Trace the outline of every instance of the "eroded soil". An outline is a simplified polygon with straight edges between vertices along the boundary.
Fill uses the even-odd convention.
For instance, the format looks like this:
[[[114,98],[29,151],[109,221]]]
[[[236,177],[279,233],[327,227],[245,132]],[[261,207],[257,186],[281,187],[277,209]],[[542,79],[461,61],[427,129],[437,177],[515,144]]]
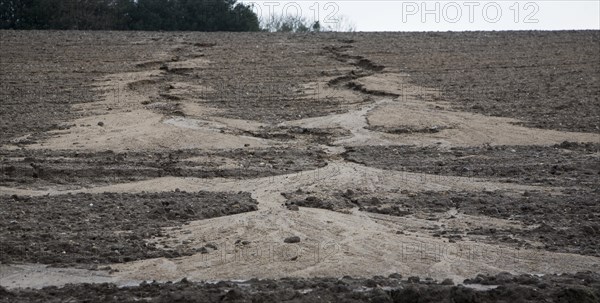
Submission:
[[[377,49],[363,54],[385,66],[396,66],[411,74],[411,80],[422,86],[439,88],[444,100],[454,103],[462,110],[491,115],[522,119],[524,125],[535,127],[571,131],[600,132],[598,101],[600,61],[596,55],[600,50],[600,31],[576,31],[540,32],[496,32],[397,34],[379,34],[389,43],[382,43]],[[353,45],[362,50],[368,48],[368,40],[361,40],[358,35]]]
[[[395,302],[460,300],[475,301],[597,301],[598,291],[600,212],[598,205],[600,130],[599,31],[532,32],[292,34],[1,31],[0,109],[0,288],[0,301],[175,301],[298,301],[333,300]],[[273,245],[287,249],[317,247],[319,259],[299,254],[258,264],[245,259],[228,262],[210,262]],[[474,258],[468,252],[471,247],[513,258],[492,260],[482,253]],[[443,248],[452,258],[429,257],[432,247]],[[209,280],[247,280],[251,278],[274,280],[204,283]],[[382,278],[396,271],[410,279]],[[151,279],[160,282],[120,288]],[[453,287],[447,277],[465,285]]]
[[[208,151],[195,149],[177,150],[120,151],[107,150],[100,152],[93,152],[65,150],[11,150],[2,152],[0,186],[31,187],[50,188],[54,186],[62,186],[68,188],[77,188],[145,180],[166,176],[209,178],[221,177],[228,178],[253,178],[286,174],[315,169],[326,165],[326,155],[322,150],[308,147],[295,149],[271,148],[260,149],[244,148],[216,151]]]
[[[430,230],[431,236],[446,238],[453,242],[470,239],[480,239],[492,243],[501,243],[518,247],[530,248],[535,247],[553,251],[568,252],[596,256],[600,256],[600,242],[596,239],[600,231],[598,214],[599,194],[598,190],[566,190],[562,193],[554,194],[532,191],[520,193],[501,191],[491,191],[477,192],[455,191],[433,192],[434,191],[414,192],[406,190],[382,193],[348,189],[344,191],[324,192],[297,191],[283,194],[287,198],[286,207],[295,206],[320,208],[344,212],[352,208],[357,208],[362,211],[394,216],[422,218],[437,222],[441,218],[446,219],[444,223]],[[462,221],[456,216],[458,213],[496,218],[523,223],[521,227],[508,225],[499,228],[495,226],[461,226],[451,221]]]

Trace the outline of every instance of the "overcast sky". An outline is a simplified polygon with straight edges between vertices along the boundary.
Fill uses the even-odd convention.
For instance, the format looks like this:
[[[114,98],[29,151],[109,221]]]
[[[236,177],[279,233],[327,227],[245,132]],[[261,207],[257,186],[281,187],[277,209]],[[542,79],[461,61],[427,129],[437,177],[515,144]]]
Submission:
[[[377,1],[354,0],[332,1],[299,0],[293,1],[244,1],[239,2],[252,3],[259,17],[268,18],[270,13],[281,14],[300,15],[308,20],[319,19],[322,25],[348,27],[349,23],[355,25],[357,31],[453,31],[476,30],[531,30],[600,29],[600,0],[572,1],[549,0],[543,1],[420,1],[403,1],[383,0]]]

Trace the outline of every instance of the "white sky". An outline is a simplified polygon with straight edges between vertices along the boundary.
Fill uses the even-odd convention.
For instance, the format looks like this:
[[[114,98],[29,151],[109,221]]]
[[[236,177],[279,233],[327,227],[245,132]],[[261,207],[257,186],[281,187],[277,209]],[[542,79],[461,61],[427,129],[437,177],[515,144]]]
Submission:
[[[336,20],[343,16],[354,24],[357,31],[454,31],[477,30],[533,30],[600,29],[600,0],[569,1],[559,0],[531,1],[500,0],[494,1],[410,1],[378,0],[374,1],[358,0],[326,1],[305,0],[285,1],[256,1],[242,0],[243,4],[253,3],[259,17],[268,18],[270,12],[279,15],[285,13],[295,15],[298,8],[300,15],[308,20],[319,19],[322,25],[336,26]],[[347,22],[342,22],[342,28],[346,27]]]

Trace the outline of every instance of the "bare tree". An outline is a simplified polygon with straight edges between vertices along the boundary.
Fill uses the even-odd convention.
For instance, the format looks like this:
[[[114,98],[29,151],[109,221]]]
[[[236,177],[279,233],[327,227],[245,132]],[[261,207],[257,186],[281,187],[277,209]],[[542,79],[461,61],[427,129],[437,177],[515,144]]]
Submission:
[[[356,27],[355,23],[351,21],[348,17],[344,15],[341,15],[336,18],[335,17],[335,22],[330,22],[326,23],[324,28],[322,29],[323,31],[342,32],[354,32],[356,31]]]
[[[333,22],[322,23],[319,21],[311,21],[304,17],[288,15],[274,15],[267,18],[261,18],[260,23],[262,31],[275,32],[318,32],[322,31],[341,32],[354,32],[356,28],[355,24],[349,20],[346,16],[340,16]]]

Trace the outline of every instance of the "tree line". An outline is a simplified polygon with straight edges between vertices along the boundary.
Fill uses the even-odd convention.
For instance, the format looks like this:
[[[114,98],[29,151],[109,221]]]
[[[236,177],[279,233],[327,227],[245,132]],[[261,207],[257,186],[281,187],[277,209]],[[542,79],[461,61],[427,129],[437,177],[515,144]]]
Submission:
[[[145,30],[186,31],[260,31],[259,19],[249,6],[239,3],[234,0],[0,0],[0,29],[48,29],[71,30]]]

